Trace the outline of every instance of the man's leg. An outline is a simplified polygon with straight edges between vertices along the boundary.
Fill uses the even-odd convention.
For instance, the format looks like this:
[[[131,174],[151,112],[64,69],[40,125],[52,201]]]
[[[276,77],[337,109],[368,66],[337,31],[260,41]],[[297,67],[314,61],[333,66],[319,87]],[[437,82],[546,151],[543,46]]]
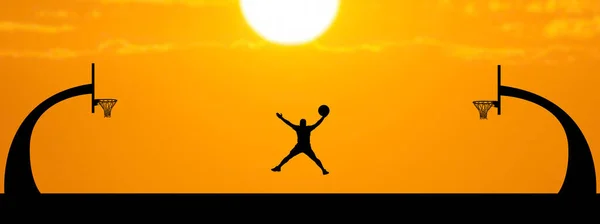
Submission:
[[[322,171],[324,175],[330,174],[329,173],[324,167],[321,162],[317,157],[313,150],[311,149],[309,149],[304,152],[311,160],[312,160],[317,164]]]
[[[272,171],[277,172],[281,171],[281,167],[284,165],[291,159],[300,153],[300,151],[294,148],[280,163],[280,164],[273,168]]]

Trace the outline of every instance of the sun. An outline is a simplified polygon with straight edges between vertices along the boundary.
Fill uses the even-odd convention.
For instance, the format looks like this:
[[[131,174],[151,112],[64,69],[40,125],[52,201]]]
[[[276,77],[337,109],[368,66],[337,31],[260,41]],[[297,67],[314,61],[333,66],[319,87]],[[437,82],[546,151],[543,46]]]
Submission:
[[[283,45],[300,45],[312,41],[322,35],[332,24],[337,14],[340,4],[340,0],[240,0],[240,6],[242,13],[250,27],[260,36],[268,41]]]

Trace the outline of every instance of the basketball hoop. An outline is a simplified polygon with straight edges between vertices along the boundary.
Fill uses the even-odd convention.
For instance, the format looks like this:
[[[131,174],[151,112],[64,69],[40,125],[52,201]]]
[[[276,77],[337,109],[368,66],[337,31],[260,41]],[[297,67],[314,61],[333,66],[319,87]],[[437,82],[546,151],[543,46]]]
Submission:
[[[478,110],[480,115],[480,119],[487,119],[487,114],[490,109],[495,106],[495,105],[497,101],[473,101],[473,103]]]
[[[117,100],[115,99],[97,99],[95,100],[96,105],[100,105],[102,108],[104,112],[104,117],[106,118],[110,118],[112,109],[117,102]]]

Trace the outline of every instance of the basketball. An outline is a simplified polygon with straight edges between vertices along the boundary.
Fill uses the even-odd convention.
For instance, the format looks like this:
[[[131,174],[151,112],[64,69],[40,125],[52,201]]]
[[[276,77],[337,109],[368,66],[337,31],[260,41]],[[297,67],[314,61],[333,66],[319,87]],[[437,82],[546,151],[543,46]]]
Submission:
[[[328,116],[328,115],[330,111],[329,107],[326,105],[321,105],[318,109],[318,113],[322,116],[324,116],[322,117]]]

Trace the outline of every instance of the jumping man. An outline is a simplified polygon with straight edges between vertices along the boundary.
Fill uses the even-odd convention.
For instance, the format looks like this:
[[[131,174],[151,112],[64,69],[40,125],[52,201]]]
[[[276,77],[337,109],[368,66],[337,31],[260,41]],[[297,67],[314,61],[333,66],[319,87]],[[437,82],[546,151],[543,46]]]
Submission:
[[[322,171],[323,175],[330,174],[323,166],[321,162],[317,157],[311,147],[310,140],[310,136],[312,131],[321,124],[325,117],[326,116],[322,116],[314,125],[308,126],[306,124],[306,119],[300,119],[300,125],[295,125],[285,119],[281,113],[276,113],[277,117],[279,118],[296,132],[297,136],[297,143],[287,156],[282,160],[280,164],[273,168],[272,171],[277,172],[281,171],[281,167],[285,164],[292,158],[297,155],[301,153],[305,154],[317,164]]]

